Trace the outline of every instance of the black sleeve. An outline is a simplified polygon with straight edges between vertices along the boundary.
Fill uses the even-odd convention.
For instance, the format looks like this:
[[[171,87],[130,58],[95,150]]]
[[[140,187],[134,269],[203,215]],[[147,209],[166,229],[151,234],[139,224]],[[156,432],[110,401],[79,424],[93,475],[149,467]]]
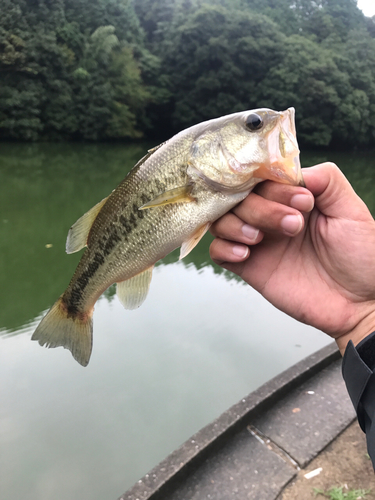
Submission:
[[[375,469],[375,331],[355,346],[351,340],[348,344],[343,358],[342,371],[348,392],[358,416],[359,425],[366,434],[368,451]]]

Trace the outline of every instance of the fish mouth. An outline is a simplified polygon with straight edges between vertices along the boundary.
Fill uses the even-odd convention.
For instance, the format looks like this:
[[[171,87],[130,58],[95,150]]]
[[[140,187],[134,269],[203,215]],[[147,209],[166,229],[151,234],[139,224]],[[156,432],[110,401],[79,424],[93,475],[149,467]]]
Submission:
[[[277,182],[306,187],[303,179],[299,155],[300,153],[296,137],[295,118],[295,110],[292,106],[285,111],[280,112],[278,124],[273,128],[268,137],[269,165],[269,173],[268,178]]]

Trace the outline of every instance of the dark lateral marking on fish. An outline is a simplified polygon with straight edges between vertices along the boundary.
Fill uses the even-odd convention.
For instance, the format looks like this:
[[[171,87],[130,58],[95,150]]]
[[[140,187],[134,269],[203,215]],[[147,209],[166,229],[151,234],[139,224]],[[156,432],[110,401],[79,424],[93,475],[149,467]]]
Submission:
[[[165,183],[160,181],[159,179],[156,179],[154,180],[156,188],[159,194],[163,193],[166,189],[166,185]]]
[[[70,303],[66,305],[67,316],[68,318],[75,317],[76,317],[79,312],[79,310],[76,304],[71,302]]]
[[[87,286],[90,280],[93,276],[99,267],[104,264],[105,260],[103,255],[99,252],[95,252],[92,260],[88,265],[86,270],[81,275],[77,280],[71,292],[67,303],[64,299],[68,316],[69,317],[76,316],[79,312],[79,306],[81,302],[83,292]]]
[[[121,215],[119,220],[124,229],[125,227],[126,232],[131,232],[131,230],[137,226],[137,220],[134,214],[132,212],[129,218],[127,218],[123,215]]]
[[[98,245],[101,251],[104,251],[105,245],[105,241],[107,240],[104,240],[103,238],[98,240]]]
[[[134,214],[133,211],[130,215],[129,220],[131,224],[135,227],[137,226],[137,219]]]
[[[85,271],[78,277],[74,285],[70,291],[69,297],[64,302],[69,317],[76,317],[80,312],[80,307],[82,299],[82,295],[90,280],[94,275],[100,266],[104,264],[106,258],[111,252],[116,243],[126,240],[127,242],[129,233],[138,226],[138,220],[145,217],[145,212],[138,209],[138,205],[133,203],[133,210],[127,218],[122,214],[118,219],[121,225],[117,230],[113,230],[109,235],[108,233],[98,241],[98,245],[101,252],[95,252]],[[141,229],[140,234],[142,237],[140,240],[140,247],[146,246],[147,240],[145,237],[147,233],[151,234],[150,230],[145,231]],[[141,197],[142,202],[146,203],[150,201],[149,195],[143,194]],[[160,190],[164,191],[164,184],[160,183]],[[166,210],[164,206],[161,211],[161,214],[165,214]],[[149,193],[153,198],[155,193]],[[120,230],[122,226],[123,231]]]
[[[144,193],[142,193],[140,197],[141,199],[142,205],[143,205],[149,202],[150,200],[150,198]],[[152,195],[150,196],[154,197],[154,193],[153,192],[149,194]],[[153,199],[152,197],[151,199]]]
[[[133,206],[133,210],[135,214],[136,212],[138,217],[139,218],[143,219],[145,215],[145,214],[143,210],[139,210],[137,205],[134,202]]]
[[[96,262],[100,265],[103,265],[105,261],[103,255],[98,252],[95,252],[93,259]]]
[[[105,256],[108,256],[113,248],[116,244],[117,243],[121,241],[121,237],[118,235],[116,231],[113,231],[108,238],[103,249],[103,252]]]

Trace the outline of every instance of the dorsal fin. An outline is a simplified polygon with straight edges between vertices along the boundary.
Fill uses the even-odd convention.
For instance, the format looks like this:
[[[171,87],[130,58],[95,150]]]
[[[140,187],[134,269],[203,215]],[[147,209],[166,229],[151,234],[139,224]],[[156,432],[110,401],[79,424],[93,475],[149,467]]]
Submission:
[[[101,209],[105,203],[108,197],[97,204],[76,221],[71,227],[68,233],[66,244],[66,252],[69,254],[76,252],[80,250],[86,246],[89,233],[92,225]]]
[[[169,141],[165,141],[159,145],[152,148],[148,150],[148,152],[150,155],[156,151],[162,146],[168,142]]]
[[[101,209],[105,203],[108,197],[97,204],[90,210],[87,212],[73,224],[68,233],[66,244],[66,251],[68,254],[77,252],[86,246],[89,233],[92,225]],[[138,168],[156,151],[165,144],[165,142],[149,150],[145,156],[138,161],[134,168]]]
[[[136,168],[138,168],[154,153],[165,144],[169,141],[165,141],[159,145],[152,148],[148,150],[148,152],[134,165],[133,170]]]

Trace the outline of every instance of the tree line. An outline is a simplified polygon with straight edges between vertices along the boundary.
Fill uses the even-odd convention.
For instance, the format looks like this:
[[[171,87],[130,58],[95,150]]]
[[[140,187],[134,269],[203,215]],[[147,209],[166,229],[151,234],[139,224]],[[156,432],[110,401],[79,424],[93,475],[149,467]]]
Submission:
[[[283,109],[293,105],[296,109],[299,140],[306,146],[372,147],[375,136],[375,18],[366,18],[357,7],[356,0],[140,0],[0,0],[0,139],[5,140],[109,140],[148,137],[165,139],[174,132],[198,122],[232,112],[260,107]]]

